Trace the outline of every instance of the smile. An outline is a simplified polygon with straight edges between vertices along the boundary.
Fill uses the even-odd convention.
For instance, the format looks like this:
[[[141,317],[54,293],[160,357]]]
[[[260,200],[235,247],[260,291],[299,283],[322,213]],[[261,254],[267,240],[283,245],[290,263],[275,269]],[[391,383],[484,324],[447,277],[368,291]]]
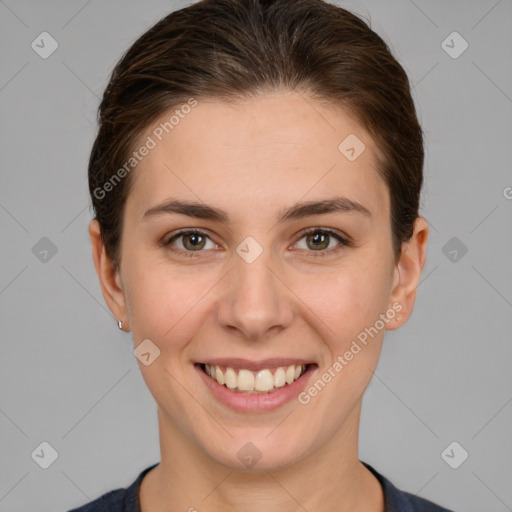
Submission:
[[[202,364],[201,368],[208,376],[222,386],[239,393],[250,394],[260,394],[271,393],[278,389],[291,384],[301,377],[306,371],[309,365],[302,364],[282,366],[271,368],[263,368],[256,371],[252,371],[244,368],[222,367],[218,365]]]
[[[260,413],[269,412],[294,402],[318,370],[318,364],[310,360],[294,358],[270,358],[258,361],[242,358],[217,358],[194,363],[195,370],[208,391],[216,402],[238,412],[247,413]]]

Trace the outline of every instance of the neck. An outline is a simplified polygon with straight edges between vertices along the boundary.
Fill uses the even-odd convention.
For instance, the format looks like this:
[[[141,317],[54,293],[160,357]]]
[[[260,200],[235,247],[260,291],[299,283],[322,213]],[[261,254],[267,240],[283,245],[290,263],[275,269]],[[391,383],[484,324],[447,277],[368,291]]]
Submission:
[[[257,512],[297,512],[305,510],[321,510],[341,512],[384,512],[384,497],[381,485],[373,474],[359,461],[357,451],[360,409],[360,404],[347,419],[346,427],[327,444],[315,449],[292,466],[267,470],[240,471],[217,463],[189,439],[176,429],[160,410],[158,415],[162,458],[160,464],[147,474],[141,483],[140,496],[142,512],[172,510],[194,511]]]

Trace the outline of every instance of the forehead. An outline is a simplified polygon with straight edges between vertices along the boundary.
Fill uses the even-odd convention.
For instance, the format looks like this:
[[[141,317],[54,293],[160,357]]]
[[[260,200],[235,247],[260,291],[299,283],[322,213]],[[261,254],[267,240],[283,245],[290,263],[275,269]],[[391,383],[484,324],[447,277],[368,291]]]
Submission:
[[[127,202],[132,209],[142,210],[171,196],[181,196],[217,205],[228,211],[240,206],[244,211],[292,204],[300,200],[314,200],[340,194],[365,204],[377,215],[386,214],[389,208],[387,188],[377,172],[377,159],[380,154],[369,134],[352,118],[339,108],[335,109],[298,93],[296,92],[268,94],[257,98],[230,102],[212,99],[204,100],[199,99],[193,108],[180,110],[180,105],[166,113],[144,130],[135,149],[146,143],[151,148],[134,169],[132,188]]]

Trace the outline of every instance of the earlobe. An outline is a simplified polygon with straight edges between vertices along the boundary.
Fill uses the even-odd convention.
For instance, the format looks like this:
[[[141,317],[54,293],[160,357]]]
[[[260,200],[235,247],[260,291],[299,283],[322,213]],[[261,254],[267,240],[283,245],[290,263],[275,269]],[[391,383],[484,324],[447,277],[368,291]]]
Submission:
[[[394,272],[392,292],[390,297],[389,308],[398,302],[401,306],[400,314],[395,317],[393,321],[388,323],[387,330],[394,330],[405,324],[411,315],[414,307],[417,287],[419,285],[421,273],[425,263],[427,242],[428,238],[428,225],[424,218],[418,217],[414,223],[413,233],[410,239],[402,244],[402,248],[400,257],[395,267]]]
[[[89,230],[92,246],[92,251],[94,263],[104,298],[116,321],[122,321],[123,325],[123,330],[127,329],[127,323],[126,305],[119,272],[115,267],[113,263],[107,255],[104,244],[101,238],[101,231],[100,226],[97,220],[93,219],[89,225]]]

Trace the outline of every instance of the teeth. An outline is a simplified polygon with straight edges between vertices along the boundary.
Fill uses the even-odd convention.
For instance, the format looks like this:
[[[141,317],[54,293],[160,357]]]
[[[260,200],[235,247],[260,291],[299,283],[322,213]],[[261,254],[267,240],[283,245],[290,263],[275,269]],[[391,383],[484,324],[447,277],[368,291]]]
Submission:
[[[247,370],[241,369],[238,375],[238,388],[243,391],[251,391],[255,389],[255,379],[253,373]]]
[[[286,380],[287,384],[291,384],[294,380],[295,372],[295,367],[293,366],[289,366],[286,371]]]
[[[281,367],[279,367],[276,371],[274,375],[274,385],[276,388],[284,386],[286,382],[286,375],[285,370]]]
[[[223,372],[219,366],[212,366],[205,364],[205,371],[211,378],[217,381],[220,385],[224,385],[228,388],[238,392],[252,393],[257,392],[270,392],[287,384],[291,384],[296,380],[305,372],[306,365],[291,365],[287,367],[278,367],[272,375],[271,369],[263,369],[255,372],[245,369],[238,370],[238,374],[233,368],[229,367]]]
[[[225,383],[225,379],[224,375],[220,369],[221,368],[216,368],[214,379],[218,381],[217,382],[222,385]]]
[[[236,374],[232,368],[227,368],[225,375],[225,383],[228,388],[233,389],[237,387],[238,383],[238,379]],[[208,368],[208,365],[205,366]]]
[[[258,372],[256,377],[254,389],[258,391],[271,391],[274,387],[274,378],[272,374],[269,369],[265,369]]]

